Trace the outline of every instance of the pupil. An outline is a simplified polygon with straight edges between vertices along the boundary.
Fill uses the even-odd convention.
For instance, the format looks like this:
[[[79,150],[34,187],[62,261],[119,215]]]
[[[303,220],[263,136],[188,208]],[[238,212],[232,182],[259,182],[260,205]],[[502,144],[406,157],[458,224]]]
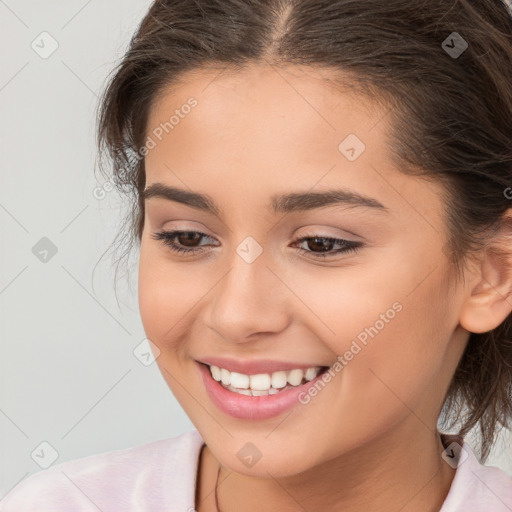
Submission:
[[[316,249],[325,249],[326,244],[321,242],[319,243],[318,244],[319,239],[320,241],[324,239],[321,238],[316,238],[312,239],[312,242],[309,242],[310,248],[311,248],[315,249],[314,245],[315,246],[317,246]],[[329,244],[332,242],[327,241],[327,244]]]
[[[192,240],[193,243],[195,237],[196,238],[201,235],[197,234],[199,233],[189,232],[185,232],[181,234],[180,235],[180,243],[182,243],[181,239],[183,238],[181,237],[185,238],[188,242]],[[182,244],[187,246],[187,242],[186,242]]]

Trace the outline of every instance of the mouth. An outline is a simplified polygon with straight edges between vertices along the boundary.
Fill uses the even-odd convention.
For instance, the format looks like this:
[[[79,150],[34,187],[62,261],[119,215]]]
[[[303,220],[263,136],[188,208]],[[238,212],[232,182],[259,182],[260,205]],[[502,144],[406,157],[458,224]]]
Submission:
[[[213,403],[223,412],[235,418],[257,420],[264,419],[279,415],[289,409],[302,403],[299,399],[301,395],[307,393],[309,388],[315,385],[331,367],[325,366],[310,366],[294,367],[290,364],[283,364],[279,370],[279,363],[264,363],[258,364],[258,368],[270,368],[274,371],[267,373],[243,373],[233,370],[235,365],[238,370],[243,365],[223,360],[230,369],[217,365],[196,361],[199,370],[208,395]]]

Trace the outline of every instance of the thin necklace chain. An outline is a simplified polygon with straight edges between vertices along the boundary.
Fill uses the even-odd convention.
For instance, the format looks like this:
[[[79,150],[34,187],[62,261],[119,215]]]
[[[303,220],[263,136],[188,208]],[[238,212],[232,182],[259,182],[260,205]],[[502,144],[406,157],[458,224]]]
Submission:
[[[216,512],[220,512],[219,504],[218,503],[218,499],[217,488],[219,480],[220,474],[221,465],[219,463],[219,468],[217,473],[217,477],[215,485],[215,494],[214,492],[215,500]]]

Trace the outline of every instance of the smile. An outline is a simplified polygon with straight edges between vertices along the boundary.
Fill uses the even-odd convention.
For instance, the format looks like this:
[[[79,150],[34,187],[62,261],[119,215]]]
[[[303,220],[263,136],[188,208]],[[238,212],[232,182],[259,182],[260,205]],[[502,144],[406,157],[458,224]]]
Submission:
[[[277,364],[266,364],[274,371],[267,373],[261,373],[263,365],[259,364],[260,373],[244,373],[228,370],[219,366],[196,361],[197,366],[204,384],[207,393],[212,403],[222,412],[232,417],[247,420],[261,420],[277,416],[296,406],[302,406],[299,397],[318,381],[329,368],[328,366],[315,366],[300,368],[278,369]],[[242,365],[238,365],[238,370],[242,369]],[[233,362],[232,367],[237,365]]]

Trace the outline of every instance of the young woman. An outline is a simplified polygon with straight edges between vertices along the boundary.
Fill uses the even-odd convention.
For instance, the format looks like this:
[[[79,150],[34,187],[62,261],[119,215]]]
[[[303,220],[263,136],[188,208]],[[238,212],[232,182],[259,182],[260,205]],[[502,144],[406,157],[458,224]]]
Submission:
[[[510,427],[512,396],[512,15],[502,0],[331,0],[160,0],[150,7],[102,98],[99,120],[99,148],[111,158],[112,179],[133,201],[126,240],[140,244],[139,295],[141,317],[162,375],[197,429],[174,438],[63,463],[25,479],[1,501],[0,511],[142,511],[211,512],[256,511],[503,512],[512,510],[512,478],[499,468],[483,465],[501,426]],[[481,444],[478,457],[463,437],[474,427],[480,427]]]

